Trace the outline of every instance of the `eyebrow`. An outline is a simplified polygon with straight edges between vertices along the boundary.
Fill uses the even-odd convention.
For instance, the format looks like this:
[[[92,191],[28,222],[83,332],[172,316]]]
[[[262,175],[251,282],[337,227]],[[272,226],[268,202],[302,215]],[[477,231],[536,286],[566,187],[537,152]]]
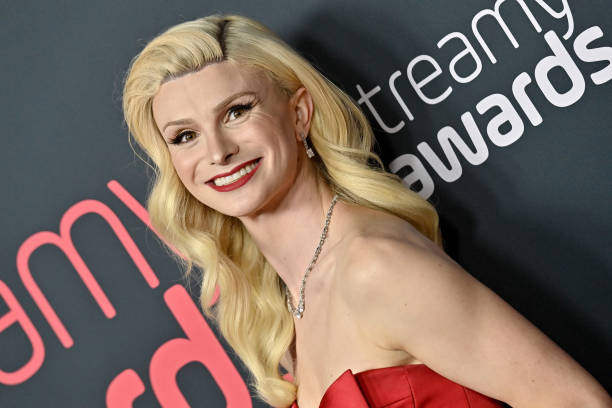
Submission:
[[[257,93],[254,91],[242,91],[231,95],[226,98],[216,105],[213,109],[213,111],[218,111],[235,99],[236,99],[245,95],[254,95]],[[163,126],[162,132],[166,132],[165,131],[169,126],[184,125],[189,124],[193,121],[190,119],[179,119],[177,120],[168,122]]]

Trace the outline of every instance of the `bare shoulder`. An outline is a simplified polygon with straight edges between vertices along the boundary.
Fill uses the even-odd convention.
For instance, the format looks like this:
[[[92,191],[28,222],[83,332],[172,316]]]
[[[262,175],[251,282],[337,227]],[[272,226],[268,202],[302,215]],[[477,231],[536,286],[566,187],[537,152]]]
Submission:
[[[395,215],[379,210],[356,206],[352,206],[352,211],[353,225],[344,245],[344,249],[351,252],[350,255],[360,255],[361,250],[374,246],[380,250],[390,247],[407,246],[429,250],[440,253],[443,253],[438,246],[422,234],[411,224],[407,221]]]
[[[362,225],[349,235],[339,252],[335,276],[337,280],[336,292],[364,333],[368,333],[377,345],[388,349],[405,351],[437,372],[451,380],[516,407],[531,406],[609,406],[610,398],[602,387],[573,359],[507,303],[462,268],[435,245],[404,221],[373,212],[367,222],[370,227]]]
[[[428,280],[446,278],[455,273],[464,274],[465,272],[437,245],[424,236],[408,222],[392,215],[377,212],[369,214],[367,226],[358,228],[347,238],[342,248],[337,270],[338,278],[343,281],[342,289],[347,301],[353,301],[364,296],[378,296],[395,293],[399,288],[393,284],[400,284],[404,293],[416,284],[423,285]]]
[[[410,224],[403,220],[398,220],[395,225],[390,225],[378,224],[377,228],[358,232],[348,237],[344,245],[344,255],[347,263],[358,263],[363,266],[375,267],[384,265],[399,258],[405,261],[410,259],[419,258],[439,257],[448,258],[441,248],[424,236]],[[395,255],[389,258],[391,254]]]

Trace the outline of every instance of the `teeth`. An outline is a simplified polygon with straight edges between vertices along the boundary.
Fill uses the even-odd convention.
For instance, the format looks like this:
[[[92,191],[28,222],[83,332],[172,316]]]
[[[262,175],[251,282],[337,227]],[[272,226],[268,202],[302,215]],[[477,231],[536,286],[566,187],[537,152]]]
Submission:
[[[223,186],[234,182],[240,178],[251,172],[255,167],[257,163],[251,163],[232,174],[225,177],[221,177],[214,179],[214,184],[218,186]]]

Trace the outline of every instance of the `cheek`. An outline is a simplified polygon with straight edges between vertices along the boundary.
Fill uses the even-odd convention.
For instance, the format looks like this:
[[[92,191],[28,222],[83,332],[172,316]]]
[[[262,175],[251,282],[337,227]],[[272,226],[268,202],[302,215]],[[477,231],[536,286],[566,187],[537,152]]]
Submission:
[[[296,144],[293,142],[288,131],[280,130],[277,137],[268,142],[276,153],[279,166],[280,164],[284,169],[284,171],[293,171],[298,157],[298,152]]]
[[[278,176],[283,180],[283,184],[293,184],[297,175],[300,171],[300,165],[298,151],[298,146],[290,140],[284,140],[280,159]]]
[[[295,131],[290,123],[282,122],[277,124],[278,139],[276,142],[282,150],[284,155],[286,155],[290,160],[292,164],[297,160],[299,147],[296,141]]]
[[[191,183],[192,177],[190,177],[193,173],[193,166],[190,161],[188,155],[177,153],[171,154],[171,158],[173,166],[179,178],[188,189]]]

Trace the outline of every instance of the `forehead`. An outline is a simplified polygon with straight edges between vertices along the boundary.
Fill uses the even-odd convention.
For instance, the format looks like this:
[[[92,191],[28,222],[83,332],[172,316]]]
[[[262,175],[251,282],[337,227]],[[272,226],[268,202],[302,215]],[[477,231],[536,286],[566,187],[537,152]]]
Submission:
[[[273,83],[266,75],[251,67],[243,66],[231,61],[225,61],[218,63],[210,64],[198,71],[190,73],[163,83],[153,99],[153,110],[157,122],[173,118],[177,115],[184,115],[186,110],[193,109],[197,106],[198,110],[207,111],[211,110],[228,97],[241,92],[255,92],[261,96],[272,91],[275,87]]]

